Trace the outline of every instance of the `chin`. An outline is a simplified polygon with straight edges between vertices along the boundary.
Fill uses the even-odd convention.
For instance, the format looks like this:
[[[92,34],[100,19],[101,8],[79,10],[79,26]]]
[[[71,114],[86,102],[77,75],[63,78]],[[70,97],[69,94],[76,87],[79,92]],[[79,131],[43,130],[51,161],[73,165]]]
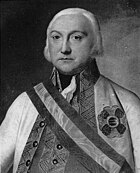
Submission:
[[[75,75],[79,73],[84,69],[81,68],[75,68],[77,69],[67,70],[61,69],[57,69],[61,74],[68,75]]]
[[[72,71],[70,71],[58,70],[61,74],[68,75],[74,75],[74,72]]]

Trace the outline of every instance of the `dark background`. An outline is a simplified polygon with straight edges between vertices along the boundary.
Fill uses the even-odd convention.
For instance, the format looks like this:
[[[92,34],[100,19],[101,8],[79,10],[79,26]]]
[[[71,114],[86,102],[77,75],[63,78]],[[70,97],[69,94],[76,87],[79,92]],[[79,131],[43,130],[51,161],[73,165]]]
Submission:
[[[79,7],[84,8],[94,13],[98,17],[103,35],[103,41],[105,50],[103,57],[99,57],[97,60],[99,67],[102,73],[121,85],[133,91],[140,96],[140,24],[140,20],[139,16],[140,8],[139,0],[78,0],[60,1],[56,0],[24,1],[0,1],[1,9],[1,109],[0,122],[2,121],[8,108],[15,98],[22,92],[43,80],[48,78],[51,72],[51,65],[44,59],[43,52],[45,44],[47,26],[54,14],[63,9],[69,7]]]

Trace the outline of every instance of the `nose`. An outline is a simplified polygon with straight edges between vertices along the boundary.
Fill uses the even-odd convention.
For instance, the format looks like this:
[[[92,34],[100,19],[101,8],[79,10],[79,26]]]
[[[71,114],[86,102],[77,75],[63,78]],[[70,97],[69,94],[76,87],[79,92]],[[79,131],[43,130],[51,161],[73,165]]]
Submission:
[[[62,44],[61,51],[61,53],[67,55],[71,53],[71,48],[68,41],[66,40],[64,40]]]

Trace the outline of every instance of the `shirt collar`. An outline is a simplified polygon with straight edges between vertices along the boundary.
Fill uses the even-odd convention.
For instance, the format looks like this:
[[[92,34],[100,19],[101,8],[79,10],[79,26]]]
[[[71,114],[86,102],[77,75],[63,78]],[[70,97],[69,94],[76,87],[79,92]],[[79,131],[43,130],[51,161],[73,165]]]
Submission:
[[[93,59],[93,60],[89,62],[84,70],[79,74],[75,75],[76,83],[76,84],[78,87],[80,82],[84,77],[89,83],[90,85],[90,83],[94,84],[96,83],[100,75],[100,73],[95,59]],[[59,76],[59,74],[56,68],[54,66],[51,76],[52,84],[53,82],[54,86],[56,86],[59,91],[62,92],[61,82]],[[72,80],[71,81],[72,83]],[[71,83],[70,84],[71,86]]]

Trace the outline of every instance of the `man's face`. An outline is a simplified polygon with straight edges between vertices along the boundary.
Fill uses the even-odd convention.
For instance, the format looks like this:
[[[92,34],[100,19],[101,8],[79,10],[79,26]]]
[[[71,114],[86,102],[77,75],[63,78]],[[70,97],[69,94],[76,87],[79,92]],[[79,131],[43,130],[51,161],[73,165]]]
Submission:
[[[55,20],[55,21],[49,31],[48,38],[48,45],[50,56],[51,61],[54,66],[62,73],[67,74],[75,74],[81,71],[85,66],[87,62],[90,58],[91,50],[93,46],[93,42],[94,38],[93,37],[93,33],[90,22],[85,16],[72,14],[73,15],[67,15],[61,16]]]

